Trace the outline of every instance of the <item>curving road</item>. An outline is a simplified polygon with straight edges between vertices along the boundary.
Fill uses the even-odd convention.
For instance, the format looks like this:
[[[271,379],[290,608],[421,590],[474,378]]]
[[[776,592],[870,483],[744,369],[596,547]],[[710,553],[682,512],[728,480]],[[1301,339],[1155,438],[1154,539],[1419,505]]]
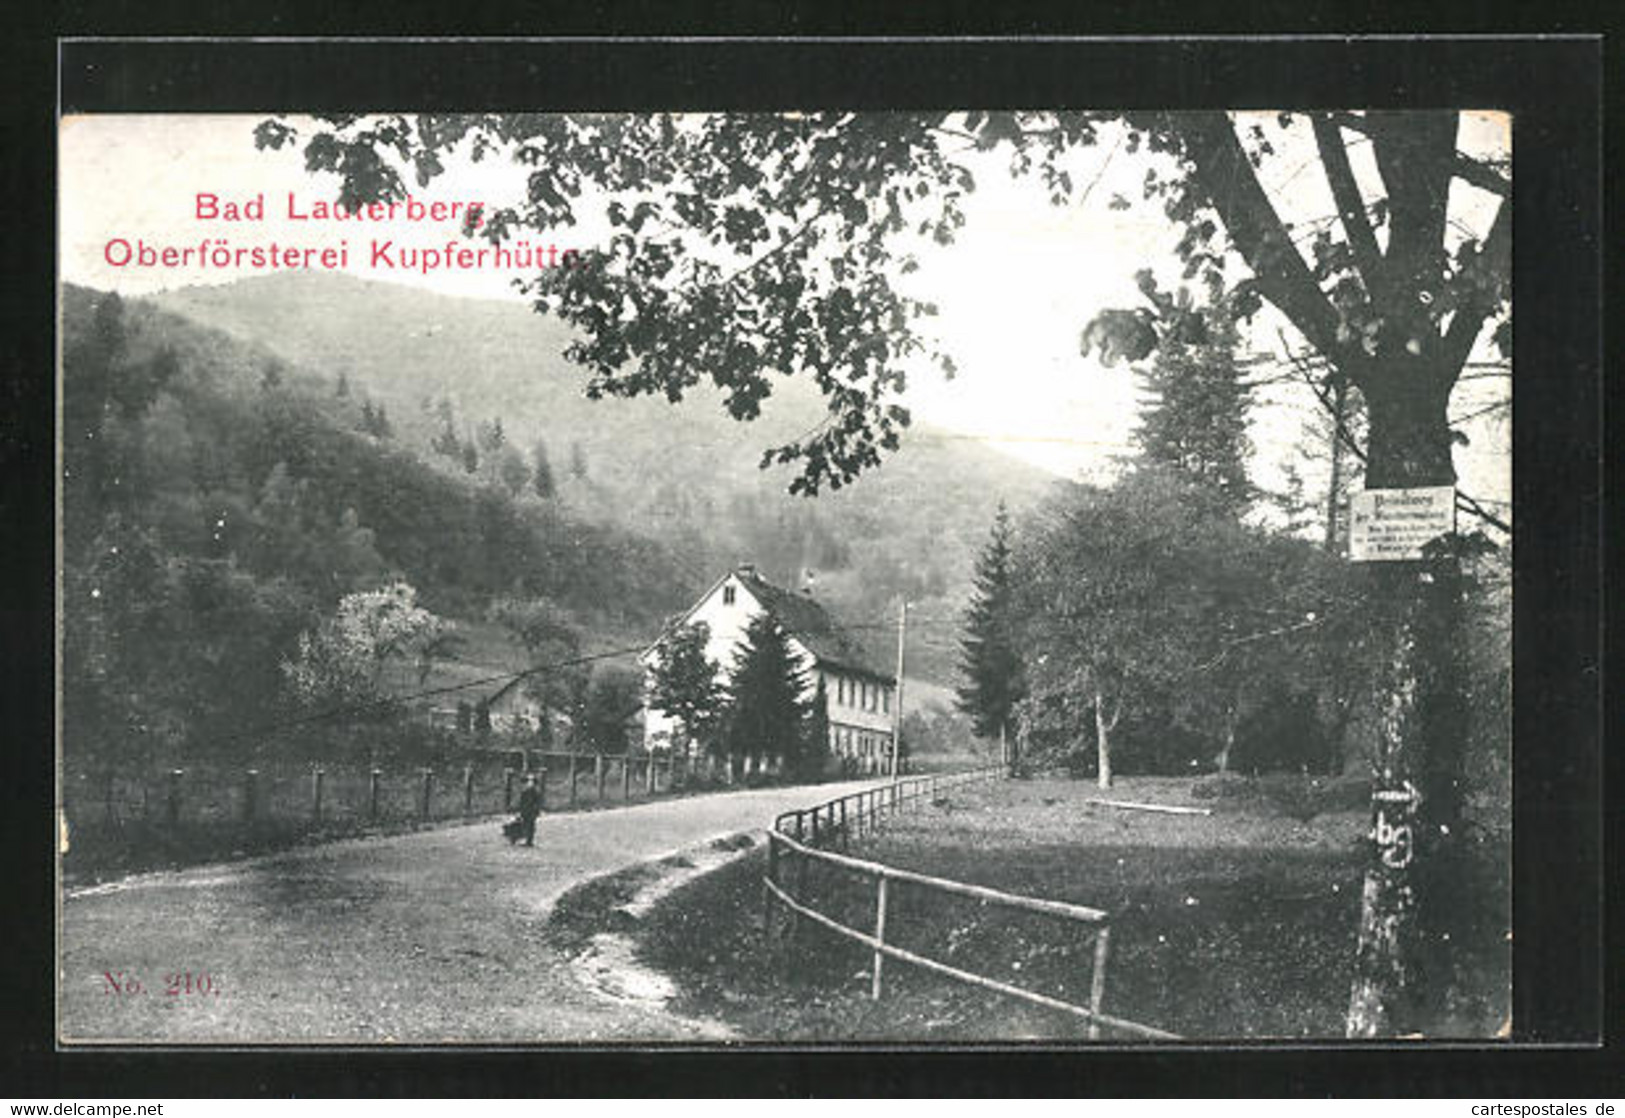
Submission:
[[[611,999],[591,988],[541,934],[551,905],[564,891],[588,879],[727,834],[764,829],[776,813],[866,787],[863,783],[714,794],[587,813],[548,815],[539,820],[536,848],[508,847],[494,820],[397,836],[338,842],[247,861],[143,876],[66,895],[61,912],[60,1036],[64,1043],[353,1043],[705,1041],[728,1037],[719,1024],[677,1017],[647,1003]]]

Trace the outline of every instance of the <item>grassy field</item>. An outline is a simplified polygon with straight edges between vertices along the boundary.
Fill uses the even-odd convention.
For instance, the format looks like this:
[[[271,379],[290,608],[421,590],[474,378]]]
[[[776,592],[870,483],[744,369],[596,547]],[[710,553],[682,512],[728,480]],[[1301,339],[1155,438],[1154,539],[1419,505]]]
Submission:
[[[884,862],[1009,891],[1102,907],[1113,914],[1113,939],[1104,1006],[1107,1012],[1191,1038],[1310,1038],[1342,1035],[1360,887],[1365,816],[1359,786],[1324,789],[1239,785],[1218,800],[1194,800],[1189,779],[1131,778],[1120,781],[1110,798],[1212,807],[1212,816],[1151,814],[1087,804],[1099,791],[1079,781],[1019,781],[954,793],[896,821],[852,851]],[[1075,1019],[888,962],[886,998],[870,1001],[867,953],[814,927],[777,954],[765,948],[760,852],[677,890],[653,909],[638,931],[642,959],[676,979],[684,992],[674,1009],[724,1020],[744,1036],[770,1041],[1078,1039],[1084,1032]],[[1075,1002],[1087,1000],[1092,944],[1084,929],[1041,916],[983,909],[975,903],[896,885],[889,900],[888,940],[969,970]],[[1471,941],[1458,946],[1464,992],[1439,1014],[1438,1035],[1489,1037],[1503,1023],[1509,1000],[1509,904],[1506,881],[1486,840]],[[808,883],[818,907],[854,927],[873,926],[873,885],[820,867]]]

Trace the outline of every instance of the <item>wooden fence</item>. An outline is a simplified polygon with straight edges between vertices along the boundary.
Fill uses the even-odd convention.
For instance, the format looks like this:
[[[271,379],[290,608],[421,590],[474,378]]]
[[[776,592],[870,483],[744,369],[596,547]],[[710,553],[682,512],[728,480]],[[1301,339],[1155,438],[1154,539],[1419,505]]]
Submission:
[[[783,906],[792,916],[791,934],[795,935],[795,922],[803,919],[868,948],[871,953],[871,998],[878,1000],[883,992],[884,960],[891,958],[949,978],[1084,1020],[1090,1039],[1100,1039],[1102,1027],[1139,1039],[1178,1039],[1177,1035],[1106,1013],[1102,1009],[1110,950],[1110,915],[1104,911],[1080,905],[1024,896],[905,870],[835,852],[827,847],[848,848],[852,835],[874,830],[887,815],[902,810],[907,804],[935,798],[941,791],[998,778],[1004,772],[1002,765],[960,773],[919,777],[870,789],[779,816],[769,834],[768,865],[764,880],[767,935],[774,935],[774,906]],[[1034,913],[1084,927],[1093,940],[1088,1005],[1080,1005],[970,972],[888,942],[888,895],[891,882],[907,883],[945,894],[973,899],[981,904]],[[875,882],[873,931],[851,927],[814,908],[807,889],[807,867],[815,861]]]
[[[165,769],[144,778],[64,774],[64,803],[75,825],[117,824],[122,822],[236,824],[277,821],[316,825],[416,820],[430,821],[516,810],[521,783],[528,774],[537,777],[545,811],[645,799],[698,784],[725,784],[727,775],[714,763],[640,753],[604,755],[530,750],[487,751],[449,765],[393,768],[336,764],[239,769],[217,764]]]

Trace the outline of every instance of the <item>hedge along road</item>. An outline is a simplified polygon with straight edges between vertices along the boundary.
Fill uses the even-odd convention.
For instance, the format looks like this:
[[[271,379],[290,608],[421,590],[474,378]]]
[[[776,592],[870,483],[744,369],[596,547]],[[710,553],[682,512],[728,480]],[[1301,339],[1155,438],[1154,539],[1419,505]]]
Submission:
[[[535,848],[509,847],[494,820],[397,836],[343,841],[246,861],[136,877],[67,894],[61,908],[60,1034],[64,1043],[348,1043],[697,1041],[725,1038],[722,1027],[596,993],[574,975],[569,959],[542,934],[552,905],[567,889],[594,877],[727,834],[765,829],[777,813],[871,786],[873,781],[706,795],[578,814],[544,815],[538,822]]]

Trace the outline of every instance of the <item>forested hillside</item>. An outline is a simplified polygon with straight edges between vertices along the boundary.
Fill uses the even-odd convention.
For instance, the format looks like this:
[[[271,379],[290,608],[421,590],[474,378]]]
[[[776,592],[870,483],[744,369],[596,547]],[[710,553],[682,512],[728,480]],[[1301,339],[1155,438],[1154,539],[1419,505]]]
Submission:
[[[64,293],[63,462],[64,708],[66,753],[82,757],[112,753],[136,765],[215,750],[250,751],[255,729],[296,717],[284,663],[298,656],[300,637],[330,615],[344,596],[402,579],[416,590],[418,607],[481,634],[494,601],[545,603],[587,648],[641,639],[701,589],[664,541],[581,520],[559,504],[427,461],[393,438],[366,401],[337,393],[328,374],[142,304],[69,286]]]
[[[156,305],[212,327],[325,378],[310,391],[346,403],[360,425],[387,428],[397,444],[517,496],[547,493],[550,513],[658,540],[688,585],[704,583],[735,561],[753,560],[771,580],[794,586],[808,568],[816,573],[816,592],[886,659],[893,655],[896,600],[905,594],[911,602],[910,670],[952,683],[958,622],[967,599],[972,561],[1001,497],[1017,510],[1035,504],[1053,479],[972,441],[916,424],[898,452],[853,485],[811,500],[786,495],[789,473],[758,469],[763,449],[816,427],[824,413],[820,396],[800,379],[776,377],[760,418],[746,425],[728,418],[713,392],[695,388],[678,407],[661,398],[587,400],[584,373],[562,356],[572,337],[565,327],[519,303],[456,298],[338,275],[286,273],[222,286],[191,288],[155,297]],[[414,543],[460,564],[458,553],[424,537]]]

